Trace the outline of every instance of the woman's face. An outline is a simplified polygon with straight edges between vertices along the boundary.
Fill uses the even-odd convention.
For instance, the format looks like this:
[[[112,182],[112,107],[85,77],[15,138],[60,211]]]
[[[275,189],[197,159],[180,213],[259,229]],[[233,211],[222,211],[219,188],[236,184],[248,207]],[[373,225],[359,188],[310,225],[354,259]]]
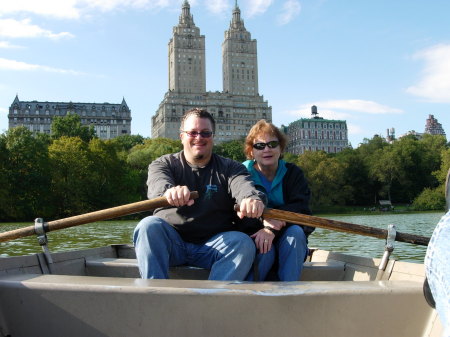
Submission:
[[[281,149],[279,143],[279,141],[276,136],[267,134],[261,134],[254,139],[252,153],[255,160],[260,166],[273,167],[277,167],[279,159],[281,155]]]

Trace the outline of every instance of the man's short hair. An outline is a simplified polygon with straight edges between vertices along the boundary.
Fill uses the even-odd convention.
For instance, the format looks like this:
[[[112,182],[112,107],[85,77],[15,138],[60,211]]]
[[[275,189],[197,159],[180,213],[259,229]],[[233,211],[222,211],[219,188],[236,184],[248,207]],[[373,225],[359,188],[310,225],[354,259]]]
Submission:
[[[185,112],[181,120],[180,131],[184,131],[184,124],[186,119],[193,115],[200,118],[205,118],[209,119],[212,125],[212,132],[215,133],[215,121],[213,117],[206,109],[194,108]]]

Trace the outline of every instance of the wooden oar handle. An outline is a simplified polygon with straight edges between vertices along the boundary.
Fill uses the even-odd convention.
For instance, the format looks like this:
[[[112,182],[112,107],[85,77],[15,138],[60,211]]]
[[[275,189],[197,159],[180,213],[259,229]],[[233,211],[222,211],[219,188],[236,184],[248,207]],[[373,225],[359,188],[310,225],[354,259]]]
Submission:
[[[157,208],[170,206],[165,197],[159,197],[153,199],[147,200],[97,211],[85,214],[48,222],[45,227],[46,232],[62,229],[93,222],[107,220],[136,213],[153,210]],[[30,226],[6,232],[0,234],[0,242],[8,241],[22,237],[33,235],[35,234],[35,226]],[[198,198],[198,191],[192,191],[189,199],[194,199]]]
[[[350,223],[327,219],[298,213],[275,209],[265,208],[263,213],[263,217],[284,221],[297,224],[326,229],[373,237],[383,239],[387,238],[388,231],[383,229]],[[418,235],[397,232],[395,239],[396,241],[409,243],[426,246],[428,245],[430,238]],[[239,211],[239,205],[234,206],[235,211]]]

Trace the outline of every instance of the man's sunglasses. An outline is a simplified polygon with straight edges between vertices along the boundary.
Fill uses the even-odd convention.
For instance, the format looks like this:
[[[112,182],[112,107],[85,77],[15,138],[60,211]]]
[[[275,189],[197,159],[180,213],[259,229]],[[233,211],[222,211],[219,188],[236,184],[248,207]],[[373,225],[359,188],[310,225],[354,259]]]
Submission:
[[[186,133],[189,137],[194,138],[198,136],[199,134],[201,137],[202,138],[210,138],[212,136],[213,132],[211,131],[200,131],[202,132],[194,131],[182,131],[182,132]]]
[[[279,141],[272,141],[265,143],[261,142],[253,144],[253,148],[257,149],[258,150],[264,150],[266,146],[267,146],[272,149],[277,147],[278,145],[279,147]]]

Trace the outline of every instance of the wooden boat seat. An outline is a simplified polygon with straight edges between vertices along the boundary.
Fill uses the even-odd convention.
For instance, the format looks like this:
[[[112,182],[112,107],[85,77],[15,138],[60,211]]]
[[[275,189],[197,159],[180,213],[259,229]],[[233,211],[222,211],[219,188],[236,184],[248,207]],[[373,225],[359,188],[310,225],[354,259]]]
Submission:
[[[91,258],[86,260],[86,273],[90,276],[117,277],[139,278],[140,277],[137,265],[137,260],[130,258]],[[345,269],[345,263],[340,261],[328,261],[326,262],[305,262],[301,280],[304,281],[340,281],[344,279]],[[180,279],[203,280],[208,280],[209,270],[185,265],[170,268],[168,276],[172,279]]]

